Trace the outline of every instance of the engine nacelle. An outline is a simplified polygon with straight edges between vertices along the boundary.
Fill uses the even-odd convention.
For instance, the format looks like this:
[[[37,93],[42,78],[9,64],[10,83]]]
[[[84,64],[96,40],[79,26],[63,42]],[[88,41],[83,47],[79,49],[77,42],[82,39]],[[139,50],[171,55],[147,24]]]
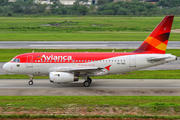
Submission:
[[[79,77],[78,76],[71,73],[63,72],[50,72],[49,75],[50,82],[57,83],[65,83],[77,81],[79,80]]]

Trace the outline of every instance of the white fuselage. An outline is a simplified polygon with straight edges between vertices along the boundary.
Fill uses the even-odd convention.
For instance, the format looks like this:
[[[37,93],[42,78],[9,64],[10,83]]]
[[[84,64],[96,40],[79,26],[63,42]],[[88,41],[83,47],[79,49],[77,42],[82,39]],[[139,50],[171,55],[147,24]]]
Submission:
[[[168,54],[136,54],[134,55],[128,55],[116,57],[114,57],[107,59],[92,61],[91,61],[84,63],[66,62],[68,63],[59,63],[58,61],[55,63],[50,63],[52,62],[46,63],[41,63],[41,60],[40,62],[26,63],[10,62],[6,63],[3,67],[6,71],[17,74],[34,75],[40,76],[43,75],[49,75],[50,72],[59,71],[64,68],[64,69],[73,68],[78,68],[97,67],[101,67],[99,68],[105,67],[110,65],[110,66],[109,70],[106,69],[99,71],[98,70],[90,73],[85,72],[87,76],[95,76],[111,74],[118,74],[141,69],[162,64],[173,61],[177,59],[176,56]],[[158,58],[160,57],[164,57],[164,59],[150,60],[148,59],[154,58]],[[80,76],[84,74],[83,71],[80,74]]]

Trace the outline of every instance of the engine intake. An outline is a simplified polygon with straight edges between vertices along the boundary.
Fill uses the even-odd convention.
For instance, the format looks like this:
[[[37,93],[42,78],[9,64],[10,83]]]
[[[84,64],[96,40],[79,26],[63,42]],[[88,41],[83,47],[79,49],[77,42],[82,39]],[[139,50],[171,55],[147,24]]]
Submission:
[[[50,82],[57,83],[63,83],[74,82],[79,80],[79,76],[75,75],[71,73],[63,72],[50,72],[49,75]]]

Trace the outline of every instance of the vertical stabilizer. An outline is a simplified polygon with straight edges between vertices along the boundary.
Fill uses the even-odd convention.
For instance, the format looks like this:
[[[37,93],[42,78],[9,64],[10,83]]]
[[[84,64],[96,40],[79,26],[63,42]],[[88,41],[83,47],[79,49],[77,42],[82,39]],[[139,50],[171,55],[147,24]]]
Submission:
[[[139,52],[156,53],[165,54],[167,46],[170,33],[173,21],[174,15],[168,15],[170,16],[166,16],[153,31],[146,39],[141,45],[139,48],[134,51],[135,52]]]

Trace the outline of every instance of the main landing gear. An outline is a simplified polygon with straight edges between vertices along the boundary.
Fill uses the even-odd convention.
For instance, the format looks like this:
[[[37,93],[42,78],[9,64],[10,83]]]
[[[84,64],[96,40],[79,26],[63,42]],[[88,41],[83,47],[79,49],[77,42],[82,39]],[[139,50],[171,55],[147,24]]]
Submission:
[[[92,82],[92,79],[88,77],[87,78],[84,82],[84,84],[83,82],[84,87],[89,87]]]
[[[33,77],[31,77],[29,82],[28,83],[29,85],[33,85]]]

